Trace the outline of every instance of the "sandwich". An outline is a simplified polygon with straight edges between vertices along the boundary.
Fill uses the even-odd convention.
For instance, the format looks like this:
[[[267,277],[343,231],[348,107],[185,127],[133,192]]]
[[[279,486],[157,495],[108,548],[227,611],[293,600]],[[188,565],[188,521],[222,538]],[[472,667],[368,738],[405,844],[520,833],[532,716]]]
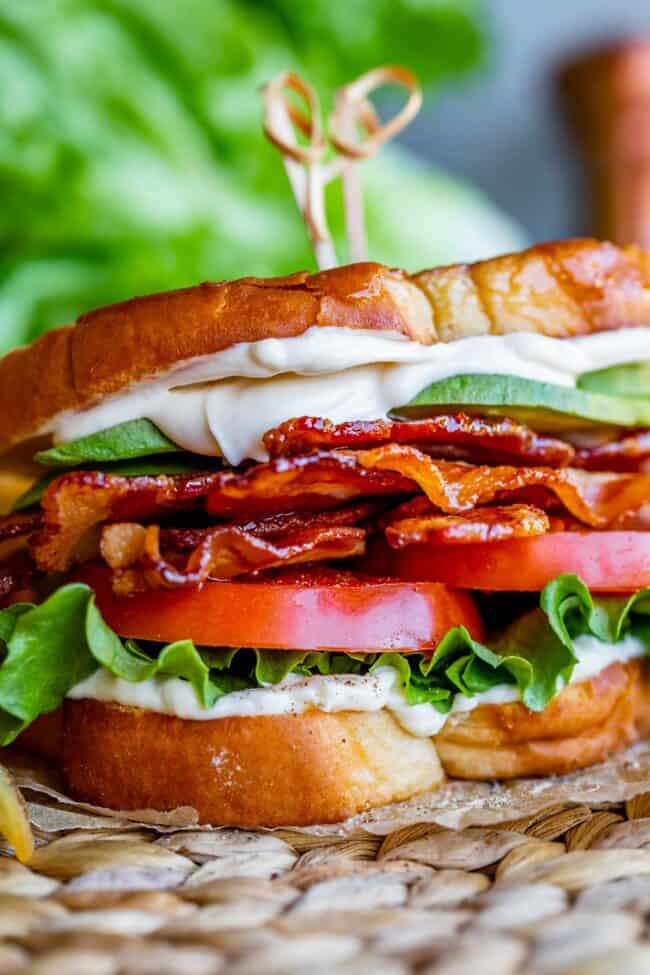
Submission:
[[[324,823],[437,788],[447,777],[478,780],[562,774],[600,761],[650,732],[650,364],[650,255],[592,240],[568,240],[475,264],[436,268],[413,275],[370,262],[269,280],[244,279],[140,297],[91,312],[0,359],[0,435],[4,480],[23,487],[1,522],[0,742],[50,756],[59,762],[72,795],[117,809],[194,807],[201,822],[250,827]]]

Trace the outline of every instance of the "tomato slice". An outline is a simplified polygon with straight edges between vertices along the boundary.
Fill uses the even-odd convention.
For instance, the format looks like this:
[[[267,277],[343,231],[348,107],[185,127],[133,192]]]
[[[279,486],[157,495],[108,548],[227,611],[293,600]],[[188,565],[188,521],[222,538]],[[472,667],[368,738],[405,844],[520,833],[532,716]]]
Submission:
[[[108,569],[95,565],[82,568],[77,577],[95,589],[98,605],[107,623],[121,636],[163,642],[189,638],[201,645],[303,650],[384,651],[431,650],[452,626],[463,623],[476,639],[482,639],[482,620],[470,595],[437,583],[354,581],[336,584],[323,584],[317,577],[315,583],[290,584],[271,581],[237,582],[208,582],[200,589],[153,591],[122,597],[113,595]]]
[[[650,532],[613,531],[609,532],[562,532],[492,543],[475,543],[442,546],[414,545],[402,550],[382,553],[382,569],[402,578],[412,580],[433,580],[468,589],[499,591],[540,591],[547,582],[563,573],[575,573],[593,591],[635,591],[650,584]]]

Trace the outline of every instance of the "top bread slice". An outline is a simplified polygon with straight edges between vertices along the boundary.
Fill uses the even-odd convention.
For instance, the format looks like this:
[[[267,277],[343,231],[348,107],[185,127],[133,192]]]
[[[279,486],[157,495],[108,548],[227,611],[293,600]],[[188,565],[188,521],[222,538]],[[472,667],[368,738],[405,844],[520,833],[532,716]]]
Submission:
[[[28,347],[17,349],[0,359],[0,451],[40,434],[57,414],[90,406],[99,400],[193,358],[216,352],[241,342],[297,336],[312,326],[344,326],[349,328],[394,331],[423,344],[446,342],[469,336],[523,331],[536,332],[560,338],[650,323],[650,255],[632,246],[623,248],[588,238],[542,244],[520,252],[476,263],[435,268],[412,275],[374,263],[360,263],[313,274],[305,272],[274,279],[246,278],[231,282],[210,283],[121,302],[82,315],[75,324],[48,332]]]

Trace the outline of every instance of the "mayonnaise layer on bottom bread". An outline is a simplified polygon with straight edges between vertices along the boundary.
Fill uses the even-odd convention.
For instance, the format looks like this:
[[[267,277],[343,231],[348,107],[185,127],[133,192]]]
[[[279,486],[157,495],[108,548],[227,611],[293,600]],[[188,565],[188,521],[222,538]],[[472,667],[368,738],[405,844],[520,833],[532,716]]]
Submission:
[[[228,717],[252,717],[264,715],[300,714],[312,708],[325,712],[389,710],[405,730],[418,737],[429,737],[438,733],[450,717],[457,718],[483,704],[502,704],[520,700],[520,694],[516,686],[503,684],[471,697],[458,694],[449,713],[443,715],[430,703],[409,705],[400,684],[397,669],[383,666],[371,674],[301,677],[291,674],[280,683],[226,694],[207,710],[201,707],[190,684],[179,678],[157,677],[143,682],[131,682],[118,678],[103,667],[70,690],[68,697],[76,699],[87,698],[141,708],[189,720],[212,720]],[[570,684],[589,680],[615,662],[625,662],[644,655],[645,647],[639,639],[629,635],[616,644],[602,643],[593,636],[583,635],[574,640],[577,663],[573,671]]]

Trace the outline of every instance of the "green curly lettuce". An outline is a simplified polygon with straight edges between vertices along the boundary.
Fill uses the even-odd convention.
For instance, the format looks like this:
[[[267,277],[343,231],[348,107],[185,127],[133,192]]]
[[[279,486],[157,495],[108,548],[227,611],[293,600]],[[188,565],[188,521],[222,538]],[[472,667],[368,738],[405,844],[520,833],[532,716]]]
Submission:
[[[615,644],[630,636],[636,637],[650,652],[650,589],[644,589],[629,597],[594,597],[576,575],[564,574],[547,584],[541,594],[540,607],[514,621],[489,649],[473,639],[464,627],[455,627],[446,634],[432,657],[392,659],[393,655],[384,653],[373,666],[392,665],[397,667],[409,702],[413,704],[431,700],[439,710],[449,710],[456,692],[471,696],[502,684],[515,684],[523,702],[530,710],[542,711],[570,679],[576,663],[575,639],[587,634],[606,644]],[[442,687],[450,693],[444,698],[439,694]]]

